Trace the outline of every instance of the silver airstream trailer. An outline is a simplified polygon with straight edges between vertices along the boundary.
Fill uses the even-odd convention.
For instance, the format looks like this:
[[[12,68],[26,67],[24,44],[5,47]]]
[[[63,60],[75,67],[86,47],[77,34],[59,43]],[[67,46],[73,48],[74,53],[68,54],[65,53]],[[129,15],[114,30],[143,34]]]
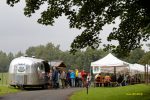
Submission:
[[[46,75],[49,71],[49,66],[48,62],[45,61],[41,59],[37,59],[32,57],[18,57],[11,61],[9,69],[9,83],[10,85],[15,87],[16,86],[20,87],[21,88],[37,86],[42,86],[40,87],[46,88],[48,84],[47,85],[48,81],[48,79],[47,81]]]

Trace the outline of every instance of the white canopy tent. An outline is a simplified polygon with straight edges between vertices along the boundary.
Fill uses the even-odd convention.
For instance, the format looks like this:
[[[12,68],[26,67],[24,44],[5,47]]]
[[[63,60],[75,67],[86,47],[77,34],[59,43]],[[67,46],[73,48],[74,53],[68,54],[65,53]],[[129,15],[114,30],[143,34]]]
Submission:
[[[117,69],[121,69],[126,67],[129,66],[129,63],[128,63],[117,58],[110,53],[108,55],[103,58],[98,60],[94,62],[91,62],[91,66],[93,67],[93,74],[95,74],[99,73],[103,71],[107,71],[106,72],[108,71],[109,73],[112,72],[113,66],[114,68],[114,73],[116,73],[116,68],[117,66],[118,68]],[[107,70],[103,70],[106,68],[107,68]]]
[[[136,71],[139,72],[144,72],[145,71],[144,68],[145,66],[144,65],[136,64],[130,64],[129,67],[130,72]]]
[[[138,78],[140,78],[140,81],[141,81],[143,82],[146,81],[146,77],[148,81],[148,77],[149,77],[149,75],[145,76],[147,74],[150,72],[150,66],[149,65],[146,65],[146,66],[139,64],[136,63],[135,64],[131,64],[129,65],[128,70],[129,70],[130,74],[132,76],[132,75],[136,75]],[[148,67],[148,68],[146,72],[146,69],[145,68],[146,68],[146,66]],[[148,72],[147,72],[148,71]]]
[[[140,64],[134,63],[136,64],[129,64],[129,68],[128,68],[131,73],[131,74],[140,73],[144,73],[145,71],[145,66]],[[148,64],[148,69],[150,72],[150,66]]]

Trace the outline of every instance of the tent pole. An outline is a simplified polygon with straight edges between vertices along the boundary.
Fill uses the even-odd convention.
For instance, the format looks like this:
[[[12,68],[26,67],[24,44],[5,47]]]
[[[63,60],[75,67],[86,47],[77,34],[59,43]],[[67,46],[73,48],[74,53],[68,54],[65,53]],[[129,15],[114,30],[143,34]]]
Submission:
[[[145,83],[148,84],[148,65],[146,63],[145,68]]]
[[[148,74],[148,63],[147,66],[147,85],[148,83],[148,77],[149,79]]]
[[[114,70],[115,80],[116,78],[116,67],[114,65]]]
[[[145,83],[146,85],[146,64],[144,68],[145,70],[144,77]]]
[[[150,79],[149,73],[150,61],[149,59],[147,66],[147,70],[148,80],[148,85],[150,82],[149,78]]]

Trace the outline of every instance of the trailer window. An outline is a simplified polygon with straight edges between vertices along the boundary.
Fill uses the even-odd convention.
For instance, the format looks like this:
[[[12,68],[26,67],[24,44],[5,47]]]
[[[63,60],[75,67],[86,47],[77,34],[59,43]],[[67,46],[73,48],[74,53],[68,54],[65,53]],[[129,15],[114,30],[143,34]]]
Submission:
[[[41,64],[39,64],[38,69],[37,67],[39,78],[39,79],[43,79],[45,74],[45,69],[43,65]]]
[[[43,65],[39,65],[38,67],[38,71],[41,72],[43,72],[44,71],[45,73],[45,69]]]

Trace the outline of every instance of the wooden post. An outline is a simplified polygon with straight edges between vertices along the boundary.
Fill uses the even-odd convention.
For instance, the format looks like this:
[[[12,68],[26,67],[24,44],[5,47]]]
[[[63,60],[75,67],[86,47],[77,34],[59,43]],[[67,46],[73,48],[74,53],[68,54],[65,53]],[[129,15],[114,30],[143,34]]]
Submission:
[[[149,83],[149,79],[148,72],[148,63],[147,65],[147,85]]]
[[[114,67],[114,73],[116,76],[116,67]]]
[[[114,70],[115,80],[117,80],[116,75],[116,66],[114,66]]]
[[[148,71],[147,69],[148,73],[148,81],[149,79],[148,83],[150,83],[150,79],[149,70],[150,65],[150,61],[149,59],[148,66]]]
[[[87,93],[88,95],[88,91],[89,83],[89,79],[87,79],[86,86]]]
[[[145,68],[145,84],[148,84],[148,65],[146,63]]]
[[[144,76],[144,80],[146,85],[146,78],[147,80],[146,75],[146,64],[144,68],[145,69]]]

